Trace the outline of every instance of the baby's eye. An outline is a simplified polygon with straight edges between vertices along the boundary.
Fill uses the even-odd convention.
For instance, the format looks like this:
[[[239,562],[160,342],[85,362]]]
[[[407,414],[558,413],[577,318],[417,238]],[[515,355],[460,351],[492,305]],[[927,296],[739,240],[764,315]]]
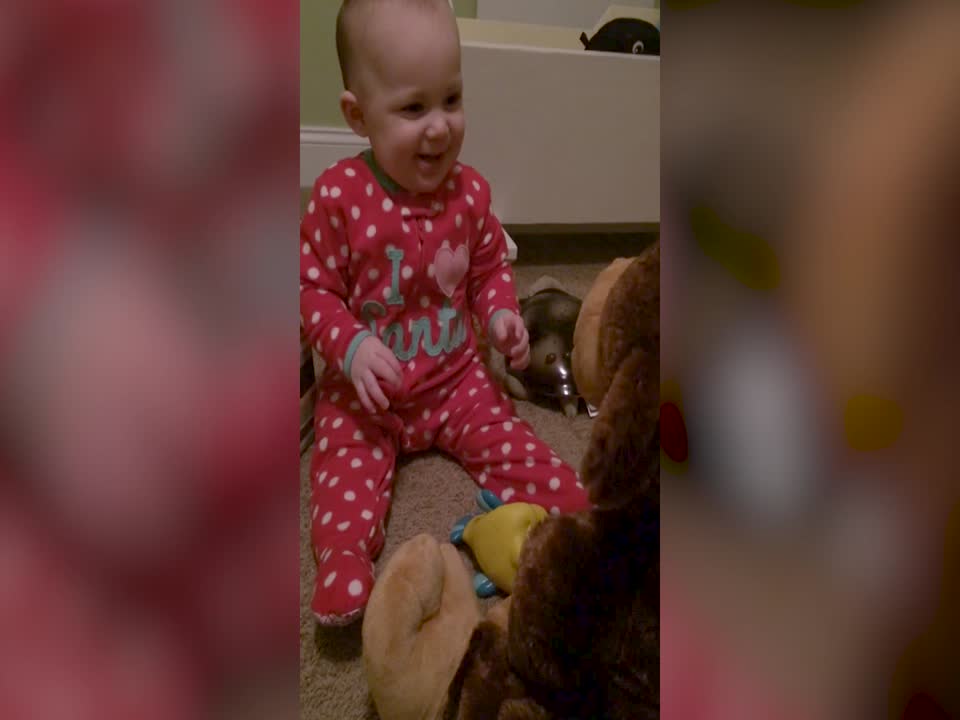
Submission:
[[[455,107],[460,103],[461,97],[460,93],[455,93],[448,96],[446,100],[447,105],[451,107]]]
[[[415,115],[419,114],[423,111],[424,107],[422,103],[410,103],[402,108],[402,112],[408,114]]]

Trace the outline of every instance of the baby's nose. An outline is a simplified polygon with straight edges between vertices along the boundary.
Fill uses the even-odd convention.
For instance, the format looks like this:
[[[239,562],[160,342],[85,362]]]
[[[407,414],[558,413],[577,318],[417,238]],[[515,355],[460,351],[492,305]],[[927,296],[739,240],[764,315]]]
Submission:
[[[436,139],[441,138],[447,135],[450,130],[446,121],[443,117],[437,117],[430,122],[427,128],[426,132],[428,139]]]

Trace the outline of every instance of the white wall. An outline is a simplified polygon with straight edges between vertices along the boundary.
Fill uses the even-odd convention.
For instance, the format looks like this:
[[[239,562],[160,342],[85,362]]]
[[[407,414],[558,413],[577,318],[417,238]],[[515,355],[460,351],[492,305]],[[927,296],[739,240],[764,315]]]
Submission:
[[[463,46],[463,73],[467,94],[468,128],[462,154],[465,162],[476,166],[492,184],[494,209],[505,223],[578,225],[659,223],[660,213],[660,59],[646,56],[468,43]]]
[[[653,8],[657,4],[652,0],[597,0],[477,0],[477,18],[480,19],[566,26],[586,30],[591,29],[611,4]]]

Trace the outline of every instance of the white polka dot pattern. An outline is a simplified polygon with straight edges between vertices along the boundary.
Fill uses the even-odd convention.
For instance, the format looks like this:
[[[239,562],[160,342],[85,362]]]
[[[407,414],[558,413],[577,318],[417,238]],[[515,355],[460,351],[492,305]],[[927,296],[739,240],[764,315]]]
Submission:
[[[416,336],[422,338],[400,362],[405,377],[439,379],[427,403],[411,396],[409,406],[392,408],[404,419],[399,429],[402,452],[421,450],[437,442],[464,462],[479,486],[486,486],[505,502],[540,497],[558,507],[576,506],[585,493],[568,468],[521,424],[509,399],[493,386],[473,348],[472,329],[465,348],[427,354],[421,317],[429,321],[431,343],[438,344],[437,312],[453,304],[461,317],[489,318],[499,309],[516,310],[512,272],[505,262],[499,225],[488,213],[489,191],[480,175],[458,163],[437,194],[402,207],[375,182],[363,159],[347,159],[320,177],[303,219],[300,256],[302,281],[300,318],[325,361],[342,368],[350,341],[370,324],[360,316],[365,303],[377,303],[386,310],[374,330],[380,333],[394,319],[403,333],[401,344],[405,350]],[[329,576],[329,585],[313,601],[314,613],[321,617],[361,609],[372,583],[372,567],[367,552],[382,549],[383,518],[389,507],[393,465],[393,439],[370,423],[351,386],[346,385],[317,400],[337,406],[317,424],[316,481],[309,511],[318,560],[326,565],[315,581],[320,588]],[[446,245],[444,263],[464,244],[468,249],[467,278],[450,284],[449,267],[441,263],[437,251]],[[353,319],[342,322],[344,298]],[[463,372],[457,385],[445,373]],[[441,290],[450,286],[458,289],[453,298]]]

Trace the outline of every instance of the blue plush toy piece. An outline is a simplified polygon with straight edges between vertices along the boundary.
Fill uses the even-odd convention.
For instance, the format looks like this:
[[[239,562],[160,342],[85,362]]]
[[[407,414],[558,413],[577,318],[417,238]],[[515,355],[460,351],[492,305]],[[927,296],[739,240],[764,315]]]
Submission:
[[[479,598],[489,598],[496,594],[497,590],[496,586],[487,576],[482,573],[478,573],[474,576],[473,585],[476,593]]]
[[[468,515],[459,519],[454,525],[450,535],[450,539],[451,543],[458,545],[463,542],[463,533],[467,524],[475,515]]]
[[[473,581],[474,590],[478,597],[483,598],[491,597],[497,593],[496,585],[483,572],[476,572]],[[493,493],[487,490],[481,490],[477,496],[477,503],[484,514],[503,504],[501,500]],[[454,525],[450,535],[450,542],[458,545],[464,542],[463,535],[467,524],[479,514],[463,516]]]
[[[477,495],[477,502],[478,504],[484,512],[488,512],[498,507],[504,503],[497,495],[490,491],[482,488]]]

